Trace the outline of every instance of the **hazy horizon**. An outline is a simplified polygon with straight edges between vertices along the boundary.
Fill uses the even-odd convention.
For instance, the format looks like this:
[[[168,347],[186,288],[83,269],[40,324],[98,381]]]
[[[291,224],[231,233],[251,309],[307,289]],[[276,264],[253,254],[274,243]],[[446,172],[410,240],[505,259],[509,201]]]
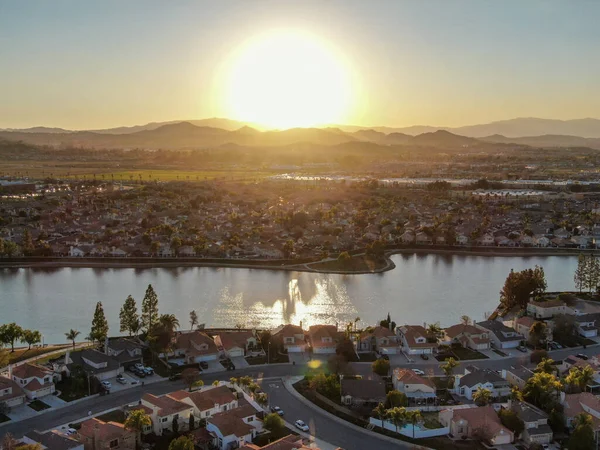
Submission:
[[[123,2],[113,0],[97,3],[70,0],[13,2],[0,0],[0,59],[4,64],[0,76],[0,128],[56,127],[72,130],[100,129],[197,118],[222,117],[277,129],[334,124],[365,127],[405,127],[412,126],[455,127],[528,117],[563,120],[600,117],[600,59],[596,57],[600,31],[596,24],[600,11],[600,2],[521,1],[483,2],[474,0],[381,2],[374,4],[351,0],[290,2],[273,1],[220,3],[184,0],[174,3],[134,0]]]

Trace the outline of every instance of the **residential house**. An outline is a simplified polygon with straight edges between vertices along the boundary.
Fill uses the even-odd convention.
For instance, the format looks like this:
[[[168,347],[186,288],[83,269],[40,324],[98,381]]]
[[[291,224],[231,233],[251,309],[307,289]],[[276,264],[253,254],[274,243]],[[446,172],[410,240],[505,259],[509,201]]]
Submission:
[[[125,428],[123,424],[115,422],[105,422],[96,418],[92,418],[81,423],[81,426],[77,433],[77,438],[84,446],[84,450],[134,450],[136,445],[136,433]]]
[[[227,411],[239,407],[238,397],[226,386],[220,386],[216,387],[209,387],[198,391],[190,392],[181,390],[171,393],[170,397],[193,406],[193,415],[199,419],[205,419],[219,413]]]
[[[77,247],[70,246],[68,253],[68,256],[73,257],[84,257],[85,255],[85,251]]]
[[[377,327],[368,329],[361,333],[356,343],[356,348],[358,352],[378,351],[381,354],[395,354],[400,353],[401,347],[400,348],[399,338],[393,331],[386,327],[378,326]]]
[[[217,414],[207,419],[206,430],[217,437],[217,448],[220,450],[228,450],[242,447],[247,443],[251,443],[259,430],[259,424],[256,415],[257,411],[249,405],[247,405]]]
[[[53,380],[53,372],[46,368],[38,365],[27,363],[25,363],[12,368],[11,373],[12,380],[18,384],[24,391],[28,399],[34,400],[48,395],[52,395],[55,391],[55,386]]]
[[[559,314],[567,314],[567,307],[565,302],[561,300],[557,299],[552,300],[540,301],[530,301],[527,305],[527,313],[533,317],[539,319],[549,319]]]
[[[72,352],[67,352],[65,357],[53,364],[55,372],[66,372],[69,377],[74,367],[81,367],[88,376],[94,376],[100,381],[115,377],[124,372],[124,368],[114,357],[93,349],[84,349],[84,350]]]
[[[308,334],[313,353],[318,354],[333,354],[336,352],[338,331],[336,326],[332,325],[316,325],[309,327]]]
[[[489,333],[472,325],[466,325],[461,323],[461,324],[454,325],[444,330],[444,335],[441,343],[448,345],[455,344],[459,344],[466,348],[470,348],[474,350],[484,350],[490,348],[490,342]]]
[[[552,430],[548,424],[548,414],[532,405],[525,402],[511,402],[510,409],[524,422],[524,431],[520,434],[521,439],[529,445],[536,443],[543,445],[551,443],[553,439],[553,434]]]
[[[301,326],[292,325],[291,323],[286,325],[283,325],[276,329],[272,333],[272,338],[282,343],[284,349],[290,352],[305,352],[307,349],[307,344],[304,332]]]
[[[416,374],[413,370],[401,368],[395,368],[393,372],[393,377],[392,381],[395,389],[405,394],[407,398],[417,400],[426,399],[432,399],[436,398],[436,385],[429,379]]]
[[[451,436],[455,438],[468,438],[477,439],[496,445],[511,444],[514,440],[514,434],[507,428],[503,426],[495,410],[490,406],[478,407],[442,410],[439,414],[439,421],[444,426],[449,427]]]
[[[230,358],[237,357],[243,357],[250,351],[254,351],[259,349],[257,339],[253,332],[249,330],[244,331],[228,332],[220,332],[214,336],[214,341],[220,351],[226,356]]]
[[[584,392],[576,394],[566,394],[561,391],[561,402],[564,408],[565,425],[571,429],[573,421],[578,414],[584,412],[592,416],[593,428],[595,433],[600,432],[600,398],[589,392]]]
[[[536,321],[535,319],[529,316],[523,316],[518,318],[514,319],[513,323],[513,327],[515,331],[523,336],[525,340],[529,340],[529,332],[532,326]]]
[[[576,328],[578,334],[582,336],[587,338],[596,337],[598,334],[598,320],[600,315],[596,313],[592,313],[590,314],[586,314],[575,316]]]
[[[523,335],[519,334],[516,330],[505,325],[502,322],[494,320],[485,320],[487,321],[478,322],[474,325],[478,328],[489,331],[492,347],[503,349],[515,348],[520,345],[523,340],[525,339]]]
[[[511,386],[517,386],[521,390],[523,390],[528,380],[533,376],[534,372],[531,370],[523,366],[518,366],[518,367],[507,369],[502,369],[502,378],[508,381]]]
[[[491,246],[495,245],[495,240],[493,235],[487,234],[477,239],[477,243],[478,245],[487,246]]]
[[[180,431],[185,430],[189,427],[189,416],[194,413],[194,407],[188,403],[179,400],[173,397],[169,394],[159,397],[147,393],[142,396],[141,402],[141,406],[145,407],[152,420],[152,430],[158,436],[162,435],[164,430],[173,431],[173,423],[177,421],[177,426]]]
[[[367,405],[375,406],[382,402],[384,403],[386,399],[386,387],[384,382],[380,380],[354,379],[342,378],[341,383],[341,402],[346,405],[360,406]]]
[[[136,363],[142,363],[144,345],[132,339],[124,338],[116,338],[108,341],[106,345],[106,354],[118,361],[121,366],[127,367]]]
[[[26,394],[25,392],[16,381],[2,376],[0,376],[0,404],[4,404],[9,408],[21,405],[25,403],[26,398]]]
[[[219,350],[212,338],[202,331],[190,331],[188,332],[178,332],[174,338],[172,355],[176,357],[184,357],[186,364],[198,363],[204,361],[213,361],[218,359]]]
[[[489,390],[494,398],[501,398],[510,395],[510,385],[508,381],[503,378],[496,372],[489,370],[482,370],[472,366],[466,366],[464,375],[455,375],[455,393],[473,401],[473,395],[479,388]]]
[[[84,444],[76,439],[62,435],[58,431],[54,430],[44,433],[40,433],[36,431],[31,431],[24,435],[20,440],[20,445],[32,445],[36,446],[41,450],[84,450]]]
[[[438,342],[429,342],[427,330],[423,326],[415,325],[404,325],[396,329],[397,335],[399,336],[403,351],[407,354],[411,355],[420,354],[432,354],[438,347]]]

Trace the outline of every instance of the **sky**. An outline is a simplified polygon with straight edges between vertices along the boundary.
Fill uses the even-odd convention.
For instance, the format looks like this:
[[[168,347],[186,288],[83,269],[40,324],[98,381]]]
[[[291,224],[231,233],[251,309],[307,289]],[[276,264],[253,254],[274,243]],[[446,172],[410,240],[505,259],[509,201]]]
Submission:
[[[561,119],[600,117],[600,2],[596,0],[559,1],[555,0],[380,0],[226,1],[78,0],[0,0],[0,128],[17,128],[43,125],[75,129],[94,129],[141,124],[156,121],[226,117],[237,119],[236,112],[253,108],[231,108],[231,92],[253,90],[254,85],[230,86],[228,73],[250,41],[271,31],[276,34],[290,30],[311,35],[344,70],[344,82],[349,85],[340,113],[331,119],[362,126],[404,126],[417,125],[458,126],[519,117],[537,117]],[[260,102],[260,96],[248,95],[246,100]],[[322,85],[317,89],[326,94],[330,85]],[[277,94],[265,91],[264,97],[272,99]],[[265,77],[278,61],[264,69]],[[336,110],[315,105],[315,110]],[[255,88],[268,91],[264,83]],[[261,79],[260,71],[251,80]],[[283,107],[282,116],[290,112]]]

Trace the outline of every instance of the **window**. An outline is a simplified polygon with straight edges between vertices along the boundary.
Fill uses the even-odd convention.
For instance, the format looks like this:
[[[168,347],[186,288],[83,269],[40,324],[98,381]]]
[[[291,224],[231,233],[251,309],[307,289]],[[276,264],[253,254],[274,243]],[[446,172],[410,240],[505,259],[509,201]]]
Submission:
[[[168,418],[165,417],[161,419],[162,424],[163,423],[167,422]]]
[[[110,441],[109,445],[111,447],[109,448],[114,448],[118,447],[119,443],[118,439],[117,439]]]

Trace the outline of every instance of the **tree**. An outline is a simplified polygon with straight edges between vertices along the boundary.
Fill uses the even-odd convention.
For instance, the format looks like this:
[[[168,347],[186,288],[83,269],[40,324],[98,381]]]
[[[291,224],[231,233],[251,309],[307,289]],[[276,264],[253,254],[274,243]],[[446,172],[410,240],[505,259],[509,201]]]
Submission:
[[[140,449],[140,440],[141,434],[144,429],[152,424],[151,418],[141,409],[137,409],[130,412],[124,423],[124,427],[128,430],[132,431],[136,433],[136,449]]]
[[[514,433],[516,437],[522,433],[524,429],[524,423],[518,416],[515,412],[509,409],[501,409],[498,414],[502,424]]]
[[[133,297],[130,294],[126,299],[120,311],[119,318],[120,316],[120,332],[128,332],[130,336],[138,331],[139,327],[139,316],[137,312],[137,308],[136,303]]]
[[[270,413],[265,416],[263,420],[263,427],[270,431],[270,432],[275,433],[279,432],[285,428],[285,424],[282,418],[278,414],[274,413]]]
[[[40,444],[36,443],[32,444],[20,444],[14,449],[17,450],[42,450],[42,448]]]
[[[182,379],[185,385],[188,386],[188,390],[191,391],[192,387],[196,381],[200,380],[200,374],[199,370],[192,368],[187,368],[182,371],[181,376],[182,374]]]
[[[194,447],[194,442],[191,437],[184,435],[171,441],[169,445],[168,450],[194,450],[195,446]],[[176,423],[176,419],[173,419],[173,427]],[[192,413],[189,418],[193,417]],[[173,430],[175,433],[177,431]]]
[[[11,433],[7,432],[3,437],[1,442],[0,443],[0,447],[4,450],[15,450],[18,444],[18,442],[13,436]]]
[[[75,348],[75,342],[76,338],[80,335],[80,332],[76,330],[72,329],[70,329],[70,331],[66,333],[65,332],[66,339],[72,341],[73,348]]]
[[[554,374],[542,372],[535,372],[533,376],[528,379],[523,391],[523,396],[525,400],[537,406],[547,412],[551,410],[557,402],[558,394],[562,388],[562,384]]]
[[[23,330],[21,341],[27,343],[29,347],[27,348],[31,349],[31,345],[36,344],[41,342],[42,338],[40,331],[36,330]]]
[[[579,392],[583,390],[593,381],[594,377],[594,371],[591,366],[579,367],[573,365],[565,378],[565,382],[569,387],[571,392]]]
[[[568,314],[559,314],[553,317],[554,324],[553,333],[554,339],[558,341],[564,341],[566,342],[573,341],[576,334],[576,327],[575,316]]]
[[[309,383],[309,387],[314,390],[323,395],[331,399],[340,399],[340,384],[337,376],[332,374],[328,376],[322,373],[319,373],[312,378]]]
[[[193,311],[190,311],[189,316],[190,320],[189,321],[191,326],[190,330],[191,330],[195,327],[194,326],[198,324],[198,318],[197,314],[195,310],[191,310]]]
[[[90,338],[92,341],[103,342],[106,338],[108,334],[109,328],[103,309],[102,302],[98,302],[95,310],[90,333]]]
[[[431,342],[437,342],[437,341],[439,337],[441,333],[442,335],[442,329],[439,322],[435,322],[437,323],[430,324],[427,329],[428,336],[428,340]]]
[[[478,406],[484,406],[492,402],[492,393],[490,390],[480,387],[478,387],[476,391],[473,394],[473,399]]]
[[[191,431],[195,429],[195,417],[193,413],[189,415],[189,430]]]
[[[404,407],[408,406],[408,400],[405,394],[397,390],[392,390],[387,393],[386,398],[386,404],[385,404],[388,408],[399,407]]]
[[[35,248],[34,245],[30,231],[26,229],[23,234],[22,241],[22,246],[23,254],[26,256],[32,256],[34,252]]]
[[[160,242],[156,241],[153,241],[150,246],[150,248],[151,254],[156,255],[159,251],[161,246]]]
[[[388,360],[382,359],[378,359],[372,363],[372,368],[373,372],[381,376],[387,376],[389,372],[390,368],[390,364]]]
[[[5,349],[0,346],[0,368],[4,368],[5,367],[9,364],[10,358],[9,354]]]
[[[9,240],[8,241],[4,241],[4,255],[10,258],[19,253],[19,246],[15,243]]]
[[[583,254],[580,254],[578,258],[578,264],[574,274],[574,280],[575,286],[581,294],[583,289],[586,285],[586,264],[587,260]]]
[[[265,406],[268,404],[268,396],[266,393],[262,392],[260,393],[258,393],[255,397],[256,402],[260,405],[264,407]]]
[[[336,354],[329,357],[327,363],[327,365],[330,371],[335,374],[338,375],[346,371],[347,367],[348,367],[348,363],[344,355],[340,354]]]
[[[20,340],[23,334],[23,330],[20,326],[13,322],[13,323],[2,325],[0,327],[0,342],[11,345],[11,352],[14,352],[14,345],[15,341]]]
[[[142,304],[142,313],[141,318],[142,328],[148,333],[157,323],[159,318],[158,309],[158,297],[153,288],[151,284],[149,284],[146,291]]]
[[[423,418],[420,411],[418,410],[412,410],[406,412],[406,416],[408,423],[409,421],[412,425],[413,435],[413,440],[415,437],[415,427],[418,422],[422,420],[423,420]]]
[[[467,315],[462,315],[461,318],[461,323],[464,325],[470,325],[471,323],[471,318]]]
[[[547,340],[547,326],[545,322],[540,321],[536,321],[530,328],[529,333],[529,342],[534,348],[538,348],[540,346],[544,348]]]
[[[453,387],[454,381],[452,377],[454,369],[458,366],[459,366],[459,362],[457,362],[453,357],[449,357],[444,363],[440,365],[440,367],[446,376],[447,377],[448,387],[451,388]]]
[[[177,434],[179,430],[179,427],[178,418],[176,414],[173,418],[172,423],[172,429],[173,433]]]
[[[396,407],[388,410],[387,415],[391,422],[395,425],[397,434],[399,429],[403,427],[407,422],[407,418],[406,409],[403,407]]]
[[[569,450],[588,450],[594,448],[594,434],[592,418],[589,414],[583,412],[574,417],[573,424],[574,429],[568,442],[568,446]]]
[[[523,401],[523,395],[522,393],[517,386],[511,386],[510,400],[515,402],[519,402]]]
[[[159,319],[159,322],[160,326],[164,328],[165,330],[171,334],[179,327],[179,322],[175,315],[171,314],[162,314]]]
[[[500,293],[500,301],[505,309],[509,309],[515,306],[519,306],[521,308],[525,308],[531,297],[540,295],[544,292],[547,286],[544,272],[542,267],[536,265],[534,269],[528,269],[518,272],[511,270]]]
[[[176,236],[171,239],[171,247],[174,251],[177,256],[179,254],[179,250],[182,245],[182,242],[180,237]]]
[[[373,410],[373,413],[375,417],[381,420],[381,427],[384,428],[384,420],[387,416],[387,411],[386,407],[383,403],[379,403],[377,407]]]

